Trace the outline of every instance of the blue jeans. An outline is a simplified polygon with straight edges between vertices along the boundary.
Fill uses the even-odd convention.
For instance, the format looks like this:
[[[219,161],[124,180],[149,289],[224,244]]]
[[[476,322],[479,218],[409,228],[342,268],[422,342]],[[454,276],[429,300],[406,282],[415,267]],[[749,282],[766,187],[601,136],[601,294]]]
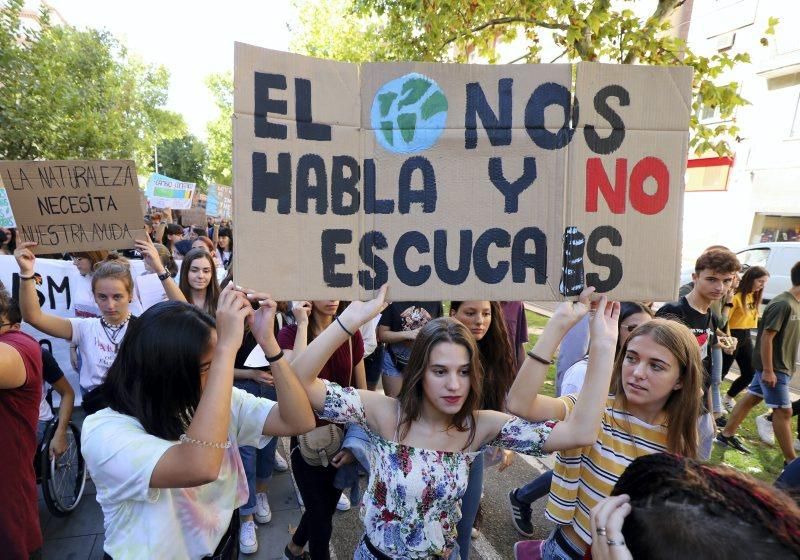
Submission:
[[[542,551],[542,560],[572,560],[583,557],[584,553],[574,549],[572,550],[567,550],[558,544],[555,538],[555,533],[560,530],[557,526],[542,544],[541,553]]]
[[[712,400],[712,413],[722,413],[722,408],[720,390],[720,386],[722,378],[723,360],[722,348],[712,348],[711,384],[710,389]]]
[[[256,509],[256,482],[266,482],[272,475],[278,438],[274,437],[264,448],[260,449],[250,446],[241,446],[239,450],[247,479],[249,494],[247,503],[239,509],[240,516],[252,515]],[[277,400],[276,392],[274,387],[251,380],[235,380],[233,385],[258,397]]]
[[[464,560],[468,560],[471,546],[471,534],[479,508],[483,489],[484,463],[484,454],[480,453],[473,462],[470,468],[467,488],[463,497],[461,507],[462,516],[457,526],[457,542],[460,548],[463,552],[460,557]]]
[[[553,470],[548,470],[526,485],[516,490],[516,499],[529,505],[541,498],[548,495],[552,481],[553,475]]]
[[[792,408],[792,404],[789,389],[789,384],[791,377],[788,373],[777,371],[774,372],[777,380],[775,387],[771,387],[762,382],[762,371],[757,370],[748,388],[748,392],[753,395],[764,400],[764,404],[769,408]]]

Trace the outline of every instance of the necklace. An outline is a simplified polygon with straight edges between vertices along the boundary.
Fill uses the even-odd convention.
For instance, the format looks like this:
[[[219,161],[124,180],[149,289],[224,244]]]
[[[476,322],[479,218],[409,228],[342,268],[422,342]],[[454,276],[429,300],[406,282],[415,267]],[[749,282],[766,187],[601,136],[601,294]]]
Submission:
[[[130,319],[131,315],[130,312],[123,322],[117,325],[113,325],[107,322],[104,317],[100,317],[101,325],[105,334],[109,341],[114,347],[114,353],[118,353],[119,341],[122,335],[123,328],[126,326]]]

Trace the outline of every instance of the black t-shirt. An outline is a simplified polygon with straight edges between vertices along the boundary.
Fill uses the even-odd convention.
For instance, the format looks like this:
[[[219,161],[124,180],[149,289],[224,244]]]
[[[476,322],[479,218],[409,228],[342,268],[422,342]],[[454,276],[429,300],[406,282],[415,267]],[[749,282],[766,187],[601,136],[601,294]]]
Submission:
[[[250,330],[247,330],[244,336],[242,344],[237,352],[235,359],[234,366],[235,369],[254,369],[262,371],[269,371],[270,369],[268,365],[263,367],[255,367],[245,366],[244,364],[250,354],[256,346],[257,342],[253,334]]]
[[[392,332],[411,331],[422,327],[430,321],[443,315],[443,307],[441,302],[403,301],[405,302],[393,302],[383,312],[379,321],[379,326],[387,326]],[[394,354],[405,359],[409,357],[412,344],[400,343],[391,345],[391,349]]]
[[[64,373],[53,356],[49,351],[42,349],[43,375],[43,380],[51,385],[64,377]]]

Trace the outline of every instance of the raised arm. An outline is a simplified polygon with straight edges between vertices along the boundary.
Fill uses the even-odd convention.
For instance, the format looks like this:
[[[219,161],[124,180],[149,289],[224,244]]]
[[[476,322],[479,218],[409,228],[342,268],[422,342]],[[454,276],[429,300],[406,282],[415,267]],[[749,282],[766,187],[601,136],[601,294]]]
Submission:
[[[141,254],[143,259],[151,270],[155,271],[159,276],[164,278],[161,282],[167,296],[169,300],[176,301],[187,301],[184,295],[177,284],[172,277],[168,275],[165,277],[166,270],[153,243],[148,239],[144,240],[135,240],[135,247]]]
[[[272,408],[264,424],[263,434],[279,436],[300,434],[312,430],[315,425],[315,418],[305,391],[294,373],[287,359],[283,358],[274,359],[275,356],[280,356],[281,351],[274,334],[274,321],[278,304],[266,294],[247,291],[249,301],[259,302],[260,307],[248,320],[252,333],[268,358],[273,358],[269,363],[277,395],[278,404]]]
[[[314,340],[304,351],[296,355],[291,364],[308,395],[312,408],[318,412],[322,411],[325,403],[326,389],[324,383],[316,377],[326,362],[337,348],[347,340],[348,336],[378,314],[383,307],[387,284],[380,289],[376,298],[368,302],[353,301],[338,318],[318,336]]]
[[[286,349],[284,352],[288,361],[292,362],[296,356],[303,352],[307,346],[308,342],[308,336],[309,320],[312,308],[310,301],[299,301],[292,308],[292,313],[294,317],[296,325],[296,331],[294,344],[292,350]]]
[[[554,398],[538,394],[547,374],[549,366],[546,362],[550,361],[561,341],[569,330],[582,319],[589,309],[589,298],[595,288],[587,288],[582,293],[578,302],[563,302],[558,305],[553,315],[546,325],[531,353],[543,360],[537,360],[528,355],[522,365],[509,392],[507,403],[507,410],[517,416],[534,421],[550,419],[564,419],[566,415],[566,408],[563,402]]]
[[[72,340],[72,323],[67,319],[42,312],[36,292],[34,275],[36,258],[30,248],[36,246],[36,242],[23,242],[17,246],[14,255],[19,267],[20,284],[19,295],[19,304],[23,319],[35,328],[51,336],[68,340]]]
[[[252,307],[244,294],[233,289],[229,284],[220,294],[216,315],[217,341],[210,366],[202,363],[201,368],[208,367],[207,377],[199,404],[186,431],[187,437],[195,441],[211,443],[212,446],[200,445],[189,442],[170,447],[161,457],[152,473],[150,483],[150,488],[176,488],[197,486],[211,482],[218,478],[225,449],[221,446],[228,441],[228,430],[231,417],[231,399],[233,380],[233,368],[236,354],[243,338],[245,318],[252,313]]]
[[[602,415],[608,396],[618,332],[619,302],[608,302],[606,296],[601,296],[594,314],[590,321],[590,341],[589,358],[585,381],[571,413],[566,420],[555,425],[544,447],[547,452],[586,446],[595,442],[599,431]]]

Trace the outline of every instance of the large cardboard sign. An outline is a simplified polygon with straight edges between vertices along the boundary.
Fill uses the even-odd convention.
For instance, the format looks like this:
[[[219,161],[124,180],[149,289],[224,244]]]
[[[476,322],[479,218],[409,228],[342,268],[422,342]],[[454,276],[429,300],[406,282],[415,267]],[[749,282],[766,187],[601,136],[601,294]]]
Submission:
[[[687,155],[692,69],[578,63],[574,83],[572,65],[466,65],[423,63],[349,64],[315,59],[238,44],[235,49],[234,136],[234,188],[235,266],[238,283],[269,290],[276,299],[364,299],[388,281],[391,299],[559,300],[578,294],[585,282],[619,299],[671,299],[676,295],[680,261],[683,178]]]
[[[132,161],[118,160],[88,161],[71,160],[67,161],[0,161],[0,179],[10,200],[17,226],[20,241],[36,241],[35,253],[54,253],[91,250],[133,248],[135,238],[145,238],[142,210],[135,165]]]
[[[150,177],[147,184],[146,194],[151,206],[159,208],[166,208],[183,210],[191,207],[196,185],[195,183],[184,182],[162,175],[154,173]]]

